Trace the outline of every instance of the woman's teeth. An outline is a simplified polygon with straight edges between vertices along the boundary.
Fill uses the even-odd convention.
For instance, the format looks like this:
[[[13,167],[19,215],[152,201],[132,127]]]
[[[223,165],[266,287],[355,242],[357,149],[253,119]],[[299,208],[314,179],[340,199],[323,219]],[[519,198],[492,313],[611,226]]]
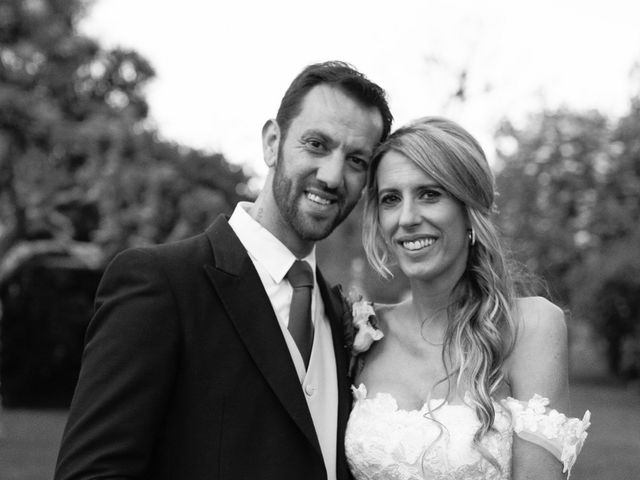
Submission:
[[[423,238],[425,239],[420,239],[412,241],[406,241],[400,242],[404,249],[411,250],[418,250],[430,246],[435,242],[436,238]]]

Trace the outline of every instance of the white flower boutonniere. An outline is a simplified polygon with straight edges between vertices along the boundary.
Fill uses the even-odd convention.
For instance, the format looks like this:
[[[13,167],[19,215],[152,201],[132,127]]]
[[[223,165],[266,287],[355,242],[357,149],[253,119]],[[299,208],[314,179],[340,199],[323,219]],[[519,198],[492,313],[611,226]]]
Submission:
[[[368,350],[374,342],[383,338],[385,334],[378,328],[378,323],[372,302],[364,300],[363,296],[354,289],[350,290],[348,295],[344,295],[340,286],[338,288],[343,304],[343,323],[345,346],[350,355],[349,374],[351,377],[357,361],[358,356]]]
[[[363,353],[369,349],[374,341],[382,339],[384,335],[382,331],[378,328],[376,315],[373,307],[373,303],[368,301],[363,300],[361,294],[359,299],[352,304],[352,311],[353,323],[355,330],[355,335],[351,352],[354,356]]]

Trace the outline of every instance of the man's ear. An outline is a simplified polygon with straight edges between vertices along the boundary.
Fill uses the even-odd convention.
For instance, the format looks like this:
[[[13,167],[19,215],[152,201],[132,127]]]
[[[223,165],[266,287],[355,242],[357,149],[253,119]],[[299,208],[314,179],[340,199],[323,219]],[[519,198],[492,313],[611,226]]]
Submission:
[[[263,155],[265,163],[270,169],[276,165],[279,148],[279,144],[281,139],[280,129],[275,119],[268,119],[265,123],[262,129],[262,135]]]

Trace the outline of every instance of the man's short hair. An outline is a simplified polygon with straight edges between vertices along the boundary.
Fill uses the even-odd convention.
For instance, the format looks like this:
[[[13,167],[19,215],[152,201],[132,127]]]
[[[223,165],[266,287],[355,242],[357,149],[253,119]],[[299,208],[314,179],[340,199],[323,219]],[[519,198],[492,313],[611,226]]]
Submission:
[[[352,66],[347,63],[339,61],[328,61],[307,66],[293,81],[290,85],[281,101],[277,114],[276,119],[281,131],[282,139],[286,138],[291,122],[300,113],[303,100],[307,93],[315,86],[324,84],[338,88],[363,106],[376,108],[380,112],[383,122],[383,128],[380,142],[384,141],[389,134],[393,118],[388,105],[385,90],[369,80]]]

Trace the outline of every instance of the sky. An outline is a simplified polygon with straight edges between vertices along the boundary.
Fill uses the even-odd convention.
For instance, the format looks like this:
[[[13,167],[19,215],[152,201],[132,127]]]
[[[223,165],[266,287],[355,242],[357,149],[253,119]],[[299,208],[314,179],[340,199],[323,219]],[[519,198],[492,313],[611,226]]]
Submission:
[[[597,109],[613,117],[625,114],[631,94],[640,91],[640,71],[631,76],[634,64],[640,61],[640,3],[636,0],[527,0],[324,0],[312,2],[301,0],[179,0],[97,0],[80,26],[82,32],[109,48],[118,46],[136,50],[150,61],[158,75],[146,89],[151,121],[165,138],[202,150],[222,152],[229,161],[241,164],[258,179],[267,172],[262,160],[261,129],[266,120],[275,116],[281,98],[293,77],[308,64],[335,59],[347,61],[387,91],[395,128],[413,119],[428,115],[444,115],[457,121],[479,139],[491,161],[494,156],[493,132],[503,118],[522,126],[531,112],[564,106],[580,110]],[[467,70],[465,103],[452,100],[462,70]]]

